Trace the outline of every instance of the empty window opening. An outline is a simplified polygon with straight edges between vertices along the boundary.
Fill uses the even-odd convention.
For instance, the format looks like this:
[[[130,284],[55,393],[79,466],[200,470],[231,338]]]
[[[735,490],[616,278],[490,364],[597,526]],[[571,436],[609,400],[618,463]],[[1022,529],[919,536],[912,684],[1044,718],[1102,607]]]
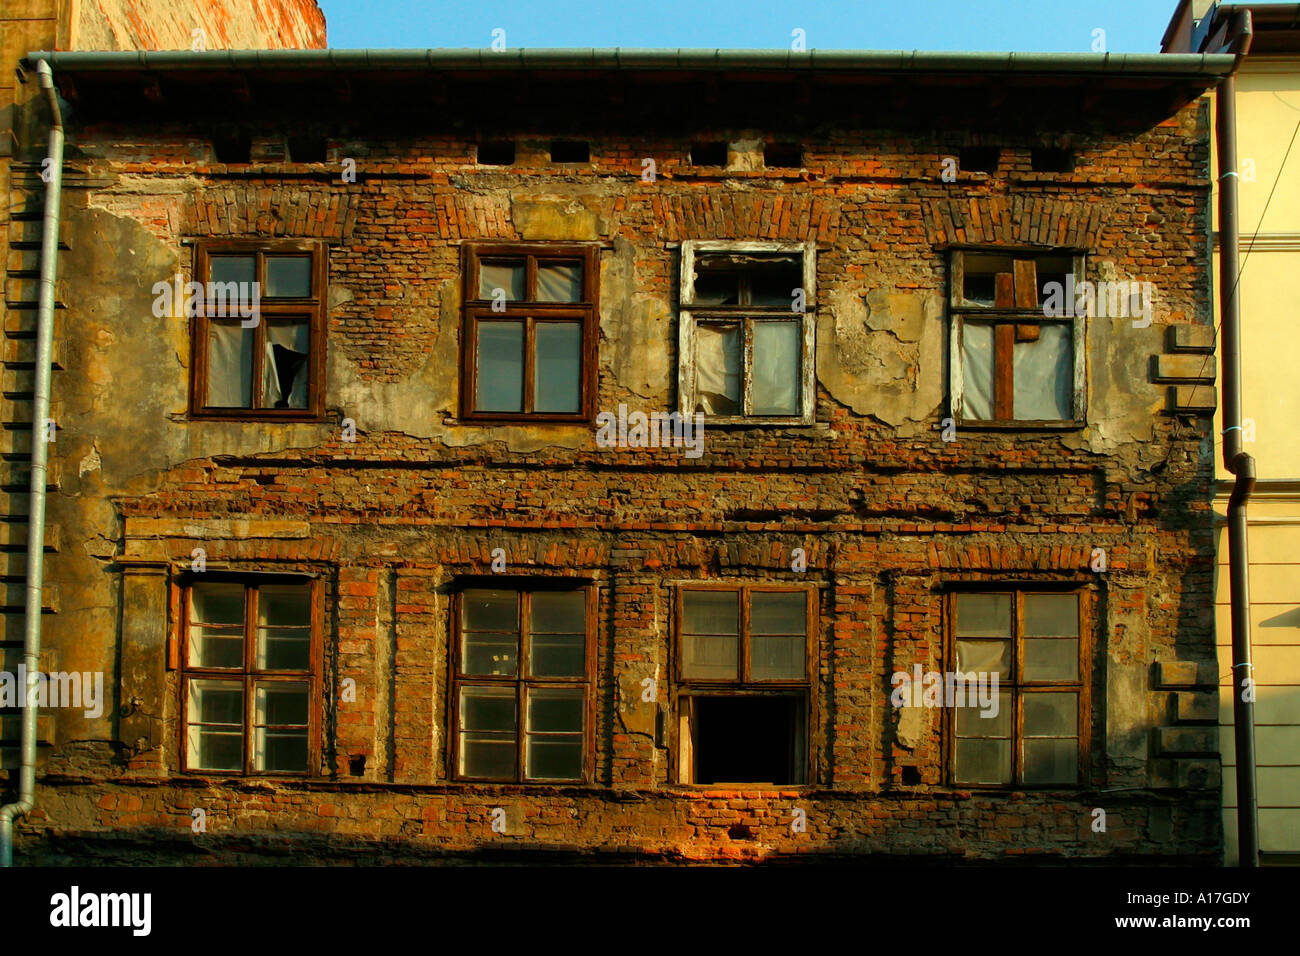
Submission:
[[[1033,171],[1052,173],[1067,173],[1073,171],[1074,165],[1074,153],[1071,149],[1043,147],[1031,149],[1031,167]]]
[[[212,141],[215,155],[218,162],[224,164],[248,164],[251,160],[251,137],[246,130],[235,128],[227,127],[218,130],[214,133]]]
[[[765,167],[774,168],[800,168],[802,164],[802,150],[800,145],[796,143],[770,143],[765,145],[764,156]]]
[[[802,701],[794,697],[715,697],[697,696],[692,698],[692,750],[695,759],[694,782],[700,784],[736,783],[786,785],[802,782],[799,747]]]
[[[479,165],[491,165],[506,166],[511,165],[515,162],[516,150],[514,141],[492,141],[479,144],[477,152],[477,161]]]
[[[556,140],[551,143],[550,151],[552,163],[586,163],[590,161],[590,144],[584,141]]]
[[[690,158],[692,165],[699,166],[726,167],[728,162],[728,143],[721,141],[709,141],[692,144],[690,151]]]
[[[1000,160],[1000,149],[996,147],[964,147],[959,150],[959,166],[962,171],[969,172],[981,172],[993,174],[997,172]]]
[[[289,161],[296,163],[322,163],[326,161],[327,142],[325,137],[306,134],[289,134],[288,139],[288,145]]]

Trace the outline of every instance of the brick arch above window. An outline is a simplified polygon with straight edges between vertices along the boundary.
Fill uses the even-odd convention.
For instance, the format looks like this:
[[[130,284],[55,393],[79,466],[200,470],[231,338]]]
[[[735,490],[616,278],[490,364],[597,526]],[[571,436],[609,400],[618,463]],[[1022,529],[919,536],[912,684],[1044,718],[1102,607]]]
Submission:
[[[355,226],[356,214],[351,195],[333,188],[314,190],[282,187],[264,188],[250,186],[207,189],[190,197],[183,208],[181,230],[184,235],[202,237],[315,238],[339,240],[350,237]]]
[[[1093,248],[1098,245],[1096,238],[1103,221],[1104,203],[1085,203],[1028,196],[998,196],[947,200],[931,199],[922,207],[928,240],[938,246],[957,244],[1035,245],[1063,247]]]

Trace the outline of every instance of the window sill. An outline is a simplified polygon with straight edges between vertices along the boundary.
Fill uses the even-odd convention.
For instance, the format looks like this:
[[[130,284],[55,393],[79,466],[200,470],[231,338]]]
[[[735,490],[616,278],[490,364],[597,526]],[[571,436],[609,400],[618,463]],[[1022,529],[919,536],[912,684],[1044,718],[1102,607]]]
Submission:
[[[329,416],[319,415],[309,411],[297,410],[290,412],[252,412],[240,409],[232,412],[190,411],[185,420],[196,422],[244,422],[298,424],[338,424],[337,420]]]
[[[959,430],[1002,431],[1063,431],[1078,430],[1086,427],[1087,423],[1083,421],[1000,421],[967,420],[957,419],[956,426]]]

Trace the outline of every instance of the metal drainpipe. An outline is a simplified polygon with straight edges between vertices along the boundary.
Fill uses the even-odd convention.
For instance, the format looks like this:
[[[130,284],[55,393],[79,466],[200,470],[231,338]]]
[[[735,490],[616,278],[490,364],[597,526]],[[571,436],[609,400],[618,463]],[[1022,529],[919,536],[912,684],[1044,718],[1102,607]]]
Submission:
[[[47,460],[46,421],[50,407],[53,324],[64,141],[62,118],[48,62],[37,63],[38,81],[52,113],[48,152],[50,176],[46,184],[41,251],[37,345],[33,410],[25,620],[24,663],[26,674],[25,705],[22,712],[19,793],[17,802],[0,807],[0,867],[12,866],[14,818],[28,813],[35,805],[37,718],[36,696],[40,657]]]
[[[1241,44],[1233,70],[1220,82],[1216,97],[1216,130],[1219,174],[1220,284],[1221,349],[1223,392],[1223,463],[1235,479],[1228,505],[1228,531],[1231,614],[1233,710],[1237,789],[1238,865],[1246,868],[1259,866],[1256,795],[1253,698],[1245,699],[1251,672],[1247,531],[1247,503],[1255,483],[1255,461],[1243,448],[1241,412],[1241,336],[1239,298],[1237,172],[1235,94],[1237,68],[1250,47],[1253,28],[1249,9],[1239,12],[1232,42]]]

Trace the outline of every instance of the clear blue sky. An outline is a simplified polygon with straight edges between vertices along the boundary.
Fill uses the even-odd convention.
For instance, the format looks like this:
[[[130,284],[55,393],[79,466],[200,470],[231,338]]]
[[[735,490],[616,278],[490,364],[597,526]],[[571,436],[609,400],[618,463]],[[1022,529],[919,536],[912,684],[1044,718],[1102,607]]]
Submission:
[[[1108,52],[1158,52],[1160,40],[1178,0],[807,0],[458,0],[318,0],[326,15],[329,45],[342,48],[490,47],[494,28],[504,28],[507,47],[790,48],[792,30],[804,29],[807,48],[890,50],[894,49],[1092,52],[1094,29],[1103,29]]]

